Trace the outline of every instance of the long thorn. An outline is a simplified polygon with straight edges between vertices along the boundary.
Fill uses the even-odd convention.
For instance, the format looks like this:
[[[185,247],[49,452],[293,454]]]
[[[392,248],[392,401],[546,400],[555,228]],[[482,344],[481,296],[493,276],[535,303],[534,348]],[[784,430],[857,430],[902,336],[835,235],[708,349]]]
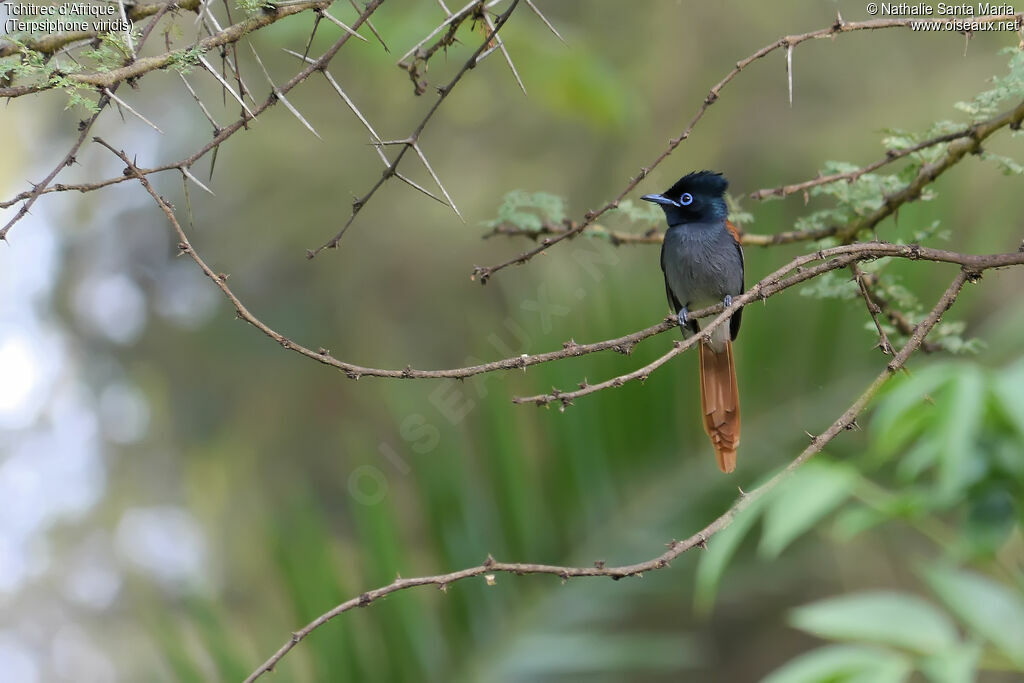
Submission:
[[[448,202],[431,192],[414,181],[401,174],[396,171],[395,176],[400,180],[406,183],[411,187],[443,205],[449,206]],[[385,156],[384,160],[385,166],[390,166],[390,165]]]
[[[391,53],[387,45],[367,15],[365,23],[383,47],[386,53]],[[363,10],[361,10],[354,0],[350,0],[350,3],[357,12],[362,13]]]
[[[209,188],[201,182],[190,172],[186,166],[181,166],[180,169],[184,176],[186,177],[194,183],[199,187],[211,195],[216,196],[214,192]]]
[[[185,78],[183,74],[179,73],[179,76],[187,89],[188,89],[193,98],[197,103],[208,120],[215,130],[219,130],[219,127],[212,115],[208,110],[192,87]]]
[[[412,147],[419,157],[438,186],[441,190],[447,200],[449,205],[463,223],[465,220],[430,164],[418,144],[414,142]]]
[[[104,87],[103,91],[108,97],[127,110],[159,133],[163,134],[162,130],[129,105],[128,103],[114,95],[110,89]]]
[[[320,23],[324,17],[321,13],[317,13],[316,16],[313,29],[312,30],[304,52],[303,58],[305,59],[308,55]]]
[[[311,132],[317,137],[323,139],[313,127],[287,99],[278,87],[274,83],[269,73],[255,49],[253,45],[249,42],[249,46],[258,64],[263,71],[267,79],[271,86],[272,91],[279,101]]]
[[[327,19],[354,37],[365,42],[369,40],[357,32],[336,18],[325,10],[322,13]]]
[[[344,91],[330,72],[325,69],[322,72],[326,79],[350,109],[364,125],[370,133],[376,142],[380,142],[380,137],[369,122]],[[285,48],[284,51],[289,54],[299,58],[308,63],[315,63],[316,60],[307,57],[303,57],[298,53]]]
[[[238,94],[237,95],[227,82],[209,63],[204,56],[199,55],[198,59],[203,66],[217,79],[225,90],[231,94],[234,99],[238,102],[254,121],[257,117],[249,108]]]
[[[512,60],[510,55],[501,38],[496,31],[493,23],[488,14],[484,13],[484,18],[486,25],[493,35],[495,40],[524,95],[528,94],[527,93],[525,86]]]
[[[541,13],[532,0],[525,0],[527,5],[541,20],[547,27],[563,44],[567,44],[567,42],[547,18]]]
[[[793,104],[793,77],[792,64],[793,46],[788,44],[786,55],[786,66],[788,85],[788,95],[790,108]]]

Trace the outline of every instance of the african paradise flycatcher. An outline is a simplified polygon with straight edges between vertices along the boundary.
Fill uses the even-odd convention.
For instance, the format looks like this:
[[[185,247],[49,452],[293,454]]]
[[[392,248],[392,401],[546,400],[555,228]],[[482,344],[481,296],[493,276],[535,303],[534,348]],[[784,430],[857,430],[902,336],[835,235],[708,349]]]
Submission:
[[[687,174],[664,193],[644,195],[641,199],[659,204],[664,211],[668,224],[661,250],[661,262],[669,304],[676,315],[684,337],[699,333],[700,328],[696,320],[689,318],[688,311],[691,307],[697,309],[723,302],[725,306],[731,305],[732,296],[744,293],[744,260],[738,230],[728,219],[728,209],[723,196],[729,183],[720,173],[700,171]],[[704,428],[711,440],[719,468],[728,473],[735,469],[737,448],[740,441],[740,410],[732,343],[740,328],[742,308],[733,314],[728,326],[722,324],[712,331],[710,342],[702,341],[699,345],[700,386]]]

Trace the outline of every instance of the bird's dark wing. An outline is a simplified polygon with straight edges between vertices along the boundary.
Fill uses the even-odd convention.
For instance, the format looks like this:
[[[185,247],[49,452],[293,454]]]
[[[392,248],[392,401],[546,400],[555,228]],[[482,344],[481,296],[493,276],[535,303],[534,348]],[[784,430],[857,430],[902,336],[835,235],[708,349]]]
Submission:
[[[661,251],[661,257],[660,261],[664,279],[666,295],[670,309],[673,314],[677,314],[683,306],[672,291],[665,273],[665,247],[663,241]],[[687,329],[694,334],[699,333],[699,327],[696,321],[691,319],[687,323]]]
[[[726,226],[734,240],[736,249],[739,256],[741,268],[741,285],[740,294],[745,293],[744,262],[743,251],[741,245],[741,234],[738,228],[732,222],[727,220]],[[730,320],[730,333],[731,339],[735,340],[738,334],[740,328],[743,309],[741,308],[734,314]]]

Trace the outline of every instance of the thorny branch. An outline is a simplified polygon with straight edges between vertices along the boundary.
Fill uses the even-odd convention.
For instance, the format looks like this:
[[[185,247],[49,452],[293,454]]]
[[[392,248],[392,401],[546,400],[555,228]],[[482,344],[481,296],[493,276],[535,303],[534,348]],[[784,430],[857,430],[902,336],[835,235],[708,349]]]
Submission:
[[[5,241],[10,228],[27,214],[37,199],[48,190],[50,184],[63,169],[77,162],[76,156],[97,120],[111,100],[120,84],[116,84],[101,94],[94,115],[80,123],[78,137],[61,160],[47,175],[42,182],[33,184],[32,189],[19,195],[9,203],[0,202],[0,208],[6,208],[23,199],[24,203],[15,214],[0,230],[0,241]],[[138,43],[139,50],[146,43],[156,22],[173,6],[170,2],[134,7],[132,11],[137,11],[147,16],[153,16],[152,22],[147,26]],[[182,6],[191,5],[192,0],[187,0]],[[5,46],[0,43],[0,52]]]
[[[353,34],[346,32],[319,58],[310,62],[306,67],[269,95],[266,100],[254,109],[249,109],[239,97],[245,110],[238,119],[231,124],[216,131],[212,140],[192,155],[179,161],[149,169],[139,169],[145,175],[174,169],[184,173],[207,154],[218,149],[223,142],[240,130],[247,127],[249,122],[279,101],[281,94],[286,94],[314,73],[325,69],[332,59]],[[57,166],[42,182],[34,184],[31,190],[23,192],[6,202],[0,202],[0,208],[7,208],[20,201],[26,201],[16,214],[0,231],[0,241],[5,240],[11,227],[27,214],[29,209],[39,196],[52,192],[75,190],[84,193],[129,180],[125,175],[93,183],[49,186],[61,169],[72,162],[93,123],[109,100],[104,94],[100,101],[100,110],[84,124],[78,140],[61,165]],[[353,24],[357,30],[385,0],[371,0]],[[313,3],[307,3],[307,9],[327,0],[317,0]],[[222,82],[226,90],[230,89]],[[112,91],[120,84],[115,84]]]
[[[245,679],[245,683],[251,683],[273,669],[299,643],[319,627],[345,612],[370,605],[377,600],[393,593],[421,586],[434,585],[445,591],[452,583],[483,575],[489,584],[493,582],[495,573],[556,575],[565,581],[571,578],[605,576],[615,580],[669,567],[673,560],[694,547],[704,548],[711,537],[728,527],[739,513],[777,486],[803,464],[819,452],[839,434],[854,427],[858,416],[885,382],[903,367],[944,313],[952,306],[965,283],[978,277],[980,272],[977,266],[964,266],[958,273],[929,314],[915,329],[905,346],[845,412],[820,434],[812,437],[809,445],[783,469],[765,483],[741,497],[715,520],[683,541],[673,540],[667,544],[668,550],[649,560],[629,565],[609,567],[600,562],[591,567],[573,567],[526,563],[499,562],[490,556],[480,565],[444,574],[411,578],[398,578],[390,584],[366,592],[336,606],[297,631],[267,660]]]
[[[814,39],[831,38],[844,33],[909,26],[917,20],[912,18],[892,18],[855,22],[848,22],[837,16],[837,20],[829,27],[797,35],[784,36],[736,63],[735,67],[720,81],[712,87],[688,125],[679,136],[670,140],[667,148],[648,166],[641,168],[639,173],[630,180],[616,198],[596,211],[588,211],[581,222],[571,229],[542,240],[540,245],[504,262],[491,266],[474,266],[471,276],[484,284],[495,273],[513,265],[522,265],[551,246],[586,230],[598,218],[614,208],[630,193],[689,136],[708,110],[718,99],[722,89],[750,64],[780,49],[792,50],[798,44]],[[978,22],[1011,21],[1024,21],[1024,12],[1008,15],[995,15],[977,18]],[[889,214],[887,213],[873,222],[856,228],[871,228]],[[981,139],[974,135],[973,142],[972,149],[976,149]],[[912,198],[921,190],[918,186],[907,198]],[[945,167],[933,174],[929,181],[941,173]]]
[[[884,256],[958,264],[976,271],[1024,263],[1024,252],[975,256],[914,245],[901,245],[873,242],[840,246],[800,256],[761,280],[735,299],[729,308],[718,305],[691,312],[694,317],[718,316],[703,328],[702,334],[674,344],[674,348],[655,361],[631,373],[593,385],[583,384],[579,390],[512,399],[517,403],[533,402],[540,405],[559,400],[564,408],[578,397],[623,384],[634,379],[646,379],[649,374],[672,358],[686,351],[742,307],[752,301],[763,300],[795,285],[830,271],[863,261]],[[227,276],[213,271],[194,248],[168,202],[154,192],[147,181],[144,185],[169,220],[178,240],[179,250],[190,257],[233,305],[239,318],[252,325],[284,348],[339,370],[352,380],[367,376],[400,379],[422,379],[463,378],[494,371],[526,368],[534,365],[606,350],[628,354],[639,341],[678,327],[673,315],[652,326],[621,337],[588,344],[579,344],[572,340],[566,342],[561,350],[531,355],[527,354],[464,367],[438,370],[420,370],[407,366],[402,369],[384,369],[361,366],[337,359],[325,348],[314,350],[292,340],[270,327],[252,313],[227,285]],[[138,166],[98,137],[95,141],[113,151],[126,164],[125,177],[142,180],[147,178]],[[822,262],[806,268],[817,260]]]
[[[701,329],[701,333],[675,343],[673,349],[647,365],[631,372],[596,384],[581,383],[579,389],[566,392],[553,389],[551,393],[512,399],[516,403],[534,403],[542,406],[559,400],[563,409],[577,398],[605,389],[617,387],[634,380],[645,381],[653,371],[694,346],[701,340],[708,339],[714,328],[724,323],[743,306],[755,300],[762,300],[784,289],[822,274],[864,260],[886,256],[957,264],[976,273],[987,269],[1024,264],[1024,252],[1016,252],[986,255],[969,255],[912,245],[899,245],[877,242],[868,242],[840,246],[799,257],[754,285],[744,294],[733,298],[733,302]],[[816,260],[824,262],[805,269],[803,266]],[[796,273],[786,279],[781,276],[794,269]]]
[[[905,314],[896,308],[891,301],[886,299],[883,295],[879,294],[875,286],[878,282],[877,275],[870,273],[862,273],[861,281],[869,299],[879,312],[887,318],[890,324],[894,326],[902,335],[908,336],[912,333],[915,326],[910,321]],[[931,353],[941,350],[941,345],[926,340],[922,345],[921,350],[927,353]]]
[[[366,193],[353,202],[350,216],[340,230],[329,240],[317,248],[307,252],[308,258],[313,258],[323,250],[336,247],[361,210],[381,186],[396,173],[397,168],[408,150],[414,149],[440,187],[440,183],[418,145],[419,138],[426,126],[453,89],[467,72],[476,66],[480,57],[490,44],[518,6],[519,0],[513,0],[507,10],[498,17],[488,35],[447,85],[438,88],[439,96],[427,113],[408,138],[399,142],[401,148],[394,159],[382,175]],[[449,198],[449,205],[458,215],[458,210]],[[441,186],[442,192],[447,196],[447,191]]]
[[[838,226],[828,226],[814,229],[786,231],[774,234],[740,233],[741,243],[745,246],[773,246],[805,241],[814,241],[835,235],[838,231]],[[486,239],[496,236],[524,236],[536,241],[547,235],[563,235],[571,239],[579,235],[578,224],[570,219],[566,219],[560,224],[549,221],[543,222],[539,230],[528,229],[508,223],[498,225],[482,236]],[[591,224],[587,230],[588,235],[605,238],[614,246],[633,244],[661,244],[665,235],[654,227],[640,233],[611,229],[598,224]]]
[[[969,137],[960,138],[949,144],[940,158],[923,166],[913,180],[904,188],[883,198],[883,204],[876,211],[837,230],[836,235],[840,240],[851,240],[862,231],[873,230],[883,220],[897,211],[903,204],[918,198],[925,187],[967,155],[980,152],[982,142],[996,131],[1004,127],[1019,128],[1024,120],[1024,100],[1013,109],[984,123],[973,126]]]
[[[388,179],[397,177],[418,190],[440,201],[436,196],[398,172],[397,168],[408,150],[412,149],[421,160],[441,190],[447,203],[458,216],[458,209],[437,176],[419,145],[419,139],[430,120],[461,78],[485,56],[488,46],[515,9],[520,0],[513,0],[508,9],[494,21],[493,27],[481,46],[447,85],[438,88],[439,97],[411,134],[403,140],[394,142],[402,147],[392,162],[380,150],[386,144],[369,128],[386,167],[382,175],[368,192],[354,202],[352,213],[343,227],[330,241],[306,253],[311,257],[325,248],[334,248],[366,203]],[[358,20],[318,59],[302,58],[308,65],[282,86],[274,88],[264,103],[250,110],[237,95],[245,110],[239,119],[224,128],[216,128],[213,139],[196,152],[182,160],[150,168],[141,168],[140,172],[145,175],[176,169],[195,181],[189,169],[212,150],[215,154],[221,144],[268,108],[281,101],[289,105],[283,96],[317,70],[321,72],[364,124],[368,124],[326,69],[331,59],[363,23],[369,24],[369,17],[385,0],[375,0],[367,3]],[[63,166],[63,162],[43,181],[7,201],[0,201],[0,208],[7,208],[20,201],[28,200],[0,232],[0,240],[5,239],[10,227],[25,215],[38,196],[52,192],[76,191],[86,193],[129,180],[124,175],[90,183],[49,185]],[[255,29],[248,29],[246,22],[241,22],[199,42],[202,46],[211,41],[219,45],[229,43],[225,36],[234,36],[234,42]],[[290,5],[291,13],[310,8],[326,14],[327,0],[300,0]],[[463,10],[466,17],[485,12],[494,2],[487,3],[477,0]],[[152,60],[166,60],[178,52],[169,52]],[[271,14],[272,22],[283,17],[278,14]],[[453,14],[443,26],[459,17]],[[67,157],[72,158],[77,151],[77,145]],[[84,140],[87,130],[80,137]],[[226,82],[221,83],[229,91]]]
[[[882,310],[880,305],[876,302],[866,281],[867,276],[861,267],[858,263],[853,263],[850,267],[851,272],[860,290],[870,316],[876,328],[880,340],[876,346],[881,349],[882,353],[886,355],[891,355],[895,352],[890,342],[883,326],[878,317]]]
[[[485,0],[475,0],[468,5],[454,14],[450,14],[445,21],[422,41],[411,49],[398,63],[399,67],[408,72],[413,83],[415,95],[421,95],[425,93],[429,85],[424,75],[429,61],[439,50],[445,50],[456,43],[456,34],[460,26],[467,20],[475,21],[483,17],[485,9]],[[439,31],[447,27],[443,35],[430,46],[426,48],[421,47]],[[489,40],[485,45],[485,49],[490,47]]]
[[[864,175],[905,157],[931,147],[965,137],[974,137],[978,128],[991,121],[987,121],[947,134],[934,137],[907,148],[888,150],[885,157],[865,166],[849,172],[819,176],[813,179],[799,183],[771,188],[762,189],[749,193],[749,199],[762,200],[772,197],[784,197],[800,192],[805,193],[805,202],[808,197],[806,191],[814,187],[844,181],[851,183],[855,182]]]

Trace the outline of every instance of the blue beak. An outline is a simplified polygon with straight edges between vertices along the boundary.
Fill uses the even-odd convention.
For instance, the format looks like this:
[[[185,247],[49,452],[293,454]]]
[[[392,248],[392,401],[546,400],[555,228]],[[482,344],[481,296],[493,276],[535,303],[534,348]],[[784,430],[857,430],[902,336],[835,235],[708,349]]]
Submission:
[[[664,196],[660,194],[648,194],[641,197],[642,200],[651,202],[666,206],[680,207],[680,204],[676,201]]]

